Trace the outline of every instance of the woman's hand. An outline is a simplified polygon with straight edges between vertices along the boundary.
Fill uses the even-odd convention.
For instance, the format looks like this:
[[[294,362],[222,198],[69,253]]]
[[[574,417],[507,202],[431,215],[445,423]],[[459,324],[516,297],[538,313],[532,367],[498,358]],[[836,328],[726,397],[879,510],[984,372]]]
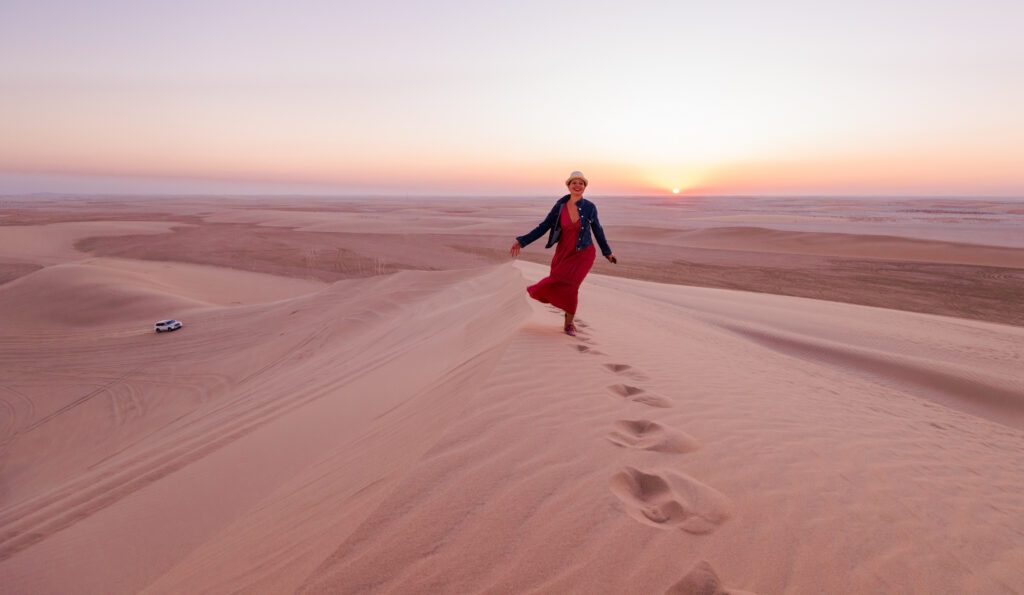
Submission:
[[[612,254],[605,257],[613,264],[617,264],[617,258],[613,255],[615,254]]]
[[[514,258],[518,257],[521,249],[521,246],[517,239],[515,240],[510,250],[510,255]]]

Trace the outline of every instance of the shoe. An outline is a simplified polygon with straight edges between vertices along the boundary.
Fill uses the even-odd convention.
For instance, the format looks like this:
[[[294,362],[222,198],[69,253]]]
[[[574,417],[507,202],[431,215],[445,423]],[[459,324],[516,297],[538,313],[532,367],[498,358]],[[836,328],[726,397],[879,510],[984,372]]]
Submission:
[[[577,330],[574,324],[569,324],[564,326],[564,331],[567,335],[575,337],[577,334]]]

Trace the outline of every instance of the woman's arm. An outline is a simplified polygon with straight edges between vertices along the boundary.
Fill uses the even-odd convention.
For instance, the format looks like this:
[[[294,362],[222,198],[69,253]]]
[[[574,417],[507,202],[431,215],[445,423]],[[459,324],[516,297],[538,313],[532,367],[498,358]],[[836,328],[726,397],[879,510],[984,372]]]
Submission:
[[[594,235],[603,255],[613,263],[617,262],[610,247],[607,243],[603,229],[599,221],[597,209],[595,205],[594,210],[593,220],[591,223]]]
[[[522,236],[517,237],[512,250],[514,256],[518,255],[518,249],[526,246],[540,237],[552,227],[555,223],[559,214],[559,209],[560,205],[556,204],[545,219],[536,227],[528,233]]]

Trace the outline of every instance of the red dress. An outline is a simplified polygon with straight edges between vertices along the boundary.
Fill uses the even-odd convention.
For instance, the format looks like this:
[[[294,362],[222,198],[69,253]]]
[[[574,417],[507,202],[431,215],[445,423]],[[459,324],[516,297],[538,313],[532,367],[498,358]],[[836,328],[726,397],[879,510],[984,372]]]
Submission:
[[[593,265],[596,257],[596,250],[593,244],[581,250],[576,250],[576,244],[581,226],[579,221],[572,222],[567,209],[568,203],[561,211],[560,216],[561,234],[553,257],[549,276],[527,288],[529,296],[543,303],[549,303],[575,316],[578,300],[578,289]]]

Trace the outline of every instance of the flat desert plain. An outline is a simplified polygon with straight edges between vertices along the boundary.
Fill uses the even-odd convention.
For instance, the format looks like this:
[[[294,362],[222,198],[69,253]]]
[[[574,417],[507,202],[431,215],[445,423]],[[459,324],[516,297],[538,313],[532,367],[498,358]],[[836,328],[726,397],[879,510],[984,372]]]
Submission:
[[[538,241],[512,261],[509,245],[541,220],[555,198],[63,197],[0,198],[0,592],[7,593],[740,593],[1021,593],[1024,580],[1024,204],[1011,201],[943,199],[594,198],[619,265],[600,259],[581,289],[578,337],[561,333],[561,312],[529,299],[523,289],[546,274],[551,253]],[[183,329],[156,335],[154,320],[182,319]]]

